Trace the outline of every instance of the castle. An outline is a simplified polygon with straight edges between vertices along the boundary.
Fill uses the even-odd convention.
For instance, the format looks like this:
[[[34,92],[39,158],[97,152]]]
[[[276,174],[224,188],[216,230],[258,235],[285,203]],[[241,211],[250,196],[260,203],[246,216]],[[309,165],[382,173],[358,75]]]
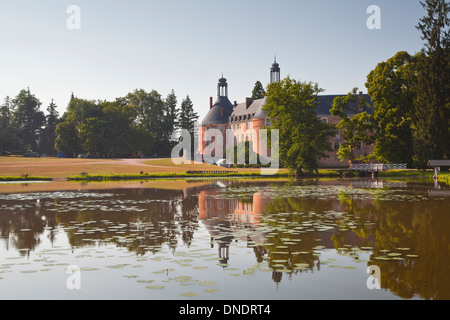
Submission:
[[[263,107],[267,98],[258,99],[246,98],[244,102],[239,103],[230,101],[228,97],[228,85],[227,80],[223,76],[218,80],[217,91],[217,98],[214,103],[212,96],[210,99],[209,111],[199,126],[199,153],[203,155],[207,146],[212,142],[211,138],[207,135],[206,131],[210,129],[216,129],[222,132],[223,139],[223,144],[226,145],[226,129],[233,129],[235,146],[236,145],[247,140],[257,154],[268,151],[259,149],[259,130],[265,127],[270,127],[271,123],[270,119],[266,114]],[[329,114],[334,98],[344,95],[320,95],[316,113],[320,120],[329,123],[338,124],[340,118]],[[338,167],[347,166],[348,162],[343,162],[339,160],[336,153],[340,145],[344,141],[339,133],[329,141],[333,151],[328,153],[328,157],[319,160],[320,167]],[[270,83],[277,82],[281,80],[280,68],[279,64],[275,60],[270,69]],[[356,157],[369,154],[374,150],[372,146],[360,143],[354,151]],[[370,104],[370,97],[360,92],[360,96],[366,99]]]

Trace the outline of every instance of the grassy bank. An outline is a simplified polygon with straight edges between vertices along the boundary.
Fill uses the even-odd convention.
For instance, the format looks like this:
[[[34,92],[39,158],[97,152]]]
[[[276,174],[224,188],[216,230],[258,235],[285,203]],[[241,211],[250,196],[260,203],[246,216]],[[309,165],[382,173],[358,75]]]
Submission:
[[[380,173],[378,177],[388,177],[392,178],[397,177],[403,178],[420,179],[433,180],[433,176],[434,174],[433,170],[419,171],[421,170],[414,170],[391,170]],[[443,172],[439,172],[438,177],[438,181],[443,182],[450,185],[450,171],[445,171]]]
[[[13,182],[18,181],[18,182],[22,181],[26,182],[27,181],[51,181],[54,179],[50,177],[40,177],[26,176],[28,177],[20,176],[0,176],[0,182]]]
[[[235,177],[250,178],[289,178],[289,171],[281,168],[276,175],[261,175],[261,169],[255,168],[224,168],[202,163],[191,163],[176,165],[169,159],[67,159],[45,158],[0,157],[0,181],[48,181],[54,179],[68,179],[72,181],[112,181],[178,178],[227,178]],[[379,173],[378,178],[391,178],[432,180],[433,170],[421,171],[410,169],[408,170],[391,170]],[[305,175],[306,178],[344,178],[358,177],[358,173],[350,173],[347,168],[321,168],[317,175]],[[439,181],[450,184],[450,172],[439,172]]]
[[[116,175],[112,174],[108,175],[84,175],[70,176],[66,178],[70,181],[108,181],[131,180],[141,180],[156,179],[177,178],[181,179],[190,178],[205,178],[212,177],[216,178],[247,177],[256,177],[269,178],[288,177],[288,174],[286,172],[282,173],[278,173],[274,175],[262,175],[258,172],[237,172],[235,173],[200,173],[196,174],[194,173],[164,173],[152,174],[120,175]]]

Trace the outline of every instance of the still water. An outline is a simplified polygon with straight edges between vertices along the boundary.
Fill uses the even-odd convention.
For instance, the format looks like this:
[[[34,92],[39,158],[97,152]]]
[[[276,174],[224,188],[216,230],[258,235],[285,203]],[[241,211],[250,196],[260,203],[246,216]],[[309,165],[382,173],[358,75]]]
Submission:
[[[0,299],[205,299],[286,300],[309,299],[450,299],[450,188],[443,184],[362,180],[342,180],[322,181],[194,180],[103,184],[53,184],[0,186]]]

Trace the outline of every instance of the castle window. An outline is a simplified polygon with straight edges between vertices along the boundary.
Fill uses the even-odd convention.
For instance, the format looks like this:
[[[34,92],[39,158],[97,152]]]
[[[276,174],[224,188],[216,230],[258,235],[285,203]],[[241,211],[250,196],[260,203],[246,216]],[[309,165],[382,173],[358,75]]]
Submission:
[[[361,150],[362,148],[362,142],[357,142],[355,148],[357,150]]]
[[[338,150],[340,146],[340,145],[339,141],[335,141],[334,144],[334,150]]]

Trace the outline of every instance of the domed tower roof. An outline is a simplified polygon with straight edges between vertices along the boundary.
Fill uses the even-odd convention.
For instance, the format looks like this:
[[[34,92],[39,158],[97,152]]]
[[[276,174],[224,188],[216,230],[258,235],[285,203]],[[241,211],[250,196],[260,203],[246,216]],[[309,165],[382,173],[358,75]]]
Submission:
[[[272,64],[271,70],[280,70],[279,65],[276,61]]]
[[[226,96],[219,96],[203,120],[201,125],[220,124],[228,124],[229,117],[230,117],[233,111],[233,105]]]
[[[220,124],[228,124],[229,117],[230,117],[233,111],[233,104],[229,101],[228,96],[228,87],[227,80],[223,76],[219,79],[218,86],[218,96],[216,101],[211,107],[209,111],[203,120],[201,125]]]

